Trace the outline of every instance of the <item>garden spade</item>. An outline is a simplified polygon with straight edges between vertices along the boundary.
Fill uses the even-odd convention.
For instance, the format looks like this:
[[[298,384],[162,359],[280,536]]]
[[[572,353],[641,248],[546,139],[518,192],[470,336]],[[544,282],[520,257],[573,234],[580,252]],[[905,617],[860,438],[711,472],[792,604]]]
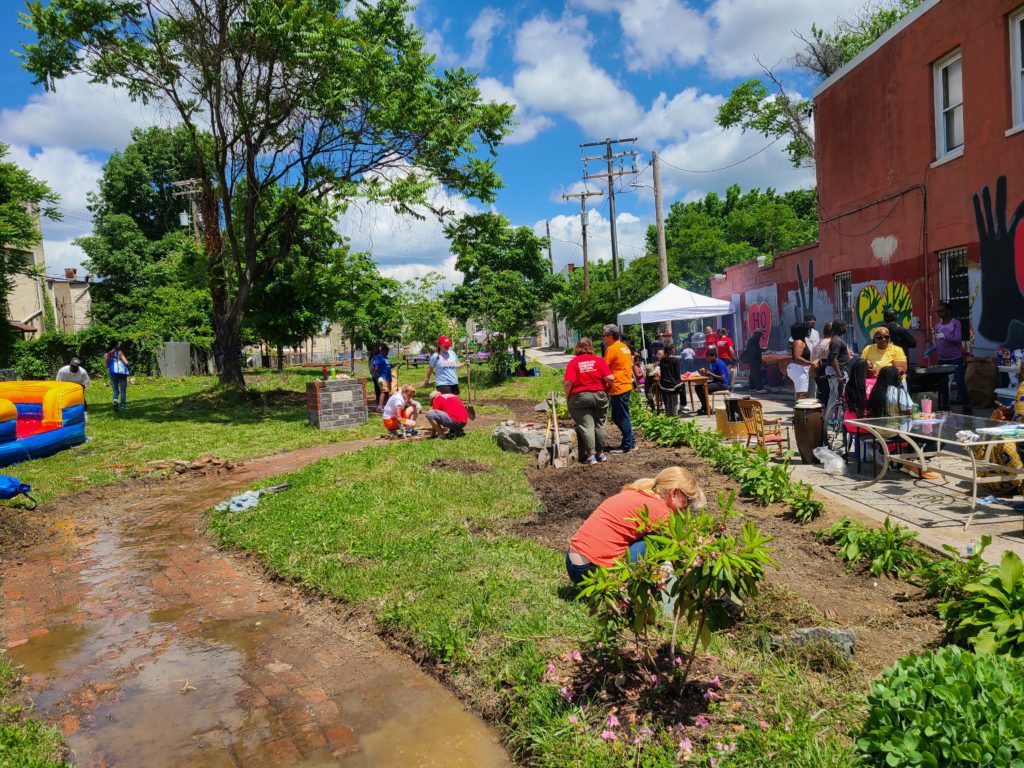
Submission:
[[[559,427],[557,409],[557,393],[552,391],[550,404],[551,416],[554,426],[554,445],[552,455],[552,466],[556,468],[566,468],[568,465],[568,460],[566,456],[562,454],[562,449],[560,439]]]
[[[467,362],[467,398],[468,402],[466,407],[468,415],[471,420],[475,420],[476,416],[475,407],[472,402],[472,389],[471,378],[472,366],[471,362]]]

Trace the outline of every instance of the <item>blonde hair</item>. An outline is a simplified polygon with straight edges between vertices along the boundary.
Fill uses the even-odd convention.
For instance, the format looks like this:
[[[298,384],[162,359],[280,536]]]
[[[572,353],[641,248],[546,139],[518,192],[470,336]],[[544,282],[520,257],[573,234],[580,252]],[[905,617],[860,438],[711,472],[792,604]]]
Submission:
[[[439,397],[443,394],[437,390],[432,390],[428,396],[428,400],[431,402],[438,397]]]
[[[411,395],[415,394],[416,388],[412,385],[406,385],[402,386],[400,391],[404,395]]]
[[[589,354],[593,354],[594,350],[592,342],[588,337],[582,337],[576,344],[574,348],[574,355]]]
[[[671,466],[664,469],[653,478],[641,478],[629,484],[623,486],[622,490],[637,490],[647,494],[661,498],[674,489],[680,490],[689,500],[688,508],[693,509],[702,509],[706,504],[706,499],[696,480],[689,471],[678,466]]]

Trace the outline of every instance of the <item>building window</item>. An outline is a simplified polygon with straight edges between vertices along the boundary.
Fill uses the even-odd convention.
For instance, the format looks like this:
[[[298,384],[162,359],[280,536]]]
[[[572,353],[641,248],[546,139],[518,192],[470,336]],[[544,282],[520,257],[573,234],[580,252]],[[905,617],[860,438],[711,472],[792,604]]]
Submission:
[[[1011,64],[1011,84],[1013,107],[1012,127],[1024,126],[1024,7],[1009,17]]]
[[[935,87],[936,145],[938,159],[962,152],[964,143],[962,62],[961,52],[957,51],[936,63],[934,69]]]
[[[970,326],[970,293],[967,262],[967,252],[965,247],[960,247],[939,252],[940,300],[945,301],[949,304],[953,318],[960,320],[966,341]]]
[[[850,272],[843,272],[834,274],[835,318],[845,321],[849,328],[853,328],[852,293],[852,281]]]

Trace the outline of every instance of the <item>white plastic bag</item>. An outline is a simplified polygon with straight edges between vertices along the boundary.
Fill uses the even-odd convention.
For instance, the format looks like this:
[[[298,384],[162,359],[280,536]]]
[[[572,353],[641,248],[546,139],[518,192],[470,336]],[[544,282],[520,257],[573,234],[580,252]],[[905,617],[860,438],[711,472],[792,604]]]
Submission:
[[[827,473],[835,475],[844,474],[845,470],[845,462],[842,457],[833,451],[823,446],[815,447],[813,452],[815,456],[822,464],[823,468]]]

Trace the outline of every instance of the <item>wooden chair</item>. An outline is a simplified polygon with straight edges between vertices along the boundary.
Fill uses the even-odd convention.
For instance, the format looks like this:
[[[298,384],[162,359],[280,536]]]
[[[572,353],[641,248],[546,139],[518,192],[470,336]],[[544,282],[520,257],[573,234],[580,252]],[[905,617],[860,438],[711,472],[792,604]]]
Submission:
[[[746,447],[750,447],[751,441],[755,440],[758,447],[767,450],[773,445],[781,456],[785,444],[785,450],[790,450],[789,430],[781,426],[782,417],[766,419],[763,414],[763,407],[761,402],[757,400],[741,400],[738,405],[747,433]]]

